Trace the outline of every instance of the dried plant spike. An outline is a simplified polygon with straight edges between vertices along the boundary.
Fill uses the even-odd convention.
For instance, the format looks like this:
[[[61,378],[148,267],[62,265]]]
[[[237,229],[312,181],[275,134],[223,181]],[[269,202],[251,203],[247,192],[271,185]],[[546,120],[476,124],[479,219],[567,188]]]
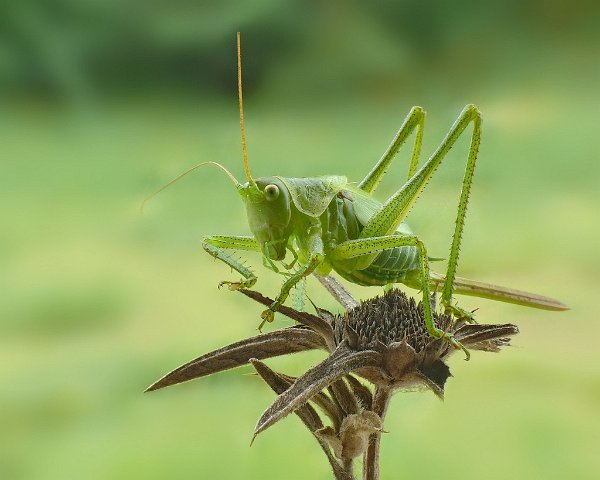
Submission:
[[[167,374],[147,388],[146,392],[156,390],[237,367],[247,364],[250,358],[264,359],[312,349],[323,348],[323,342],[321,337],[310,329],[294,327],[271,332],[240,341],[201,356],[179,367]]]
[[[344,417],[344,413],[338,403],[332,399],[332,398],[322,391],[312,397],[310,401],[315,405],[328,417],[331,422],[334,429],[339,429]]]
[[[321,334],[326,342],[331,342],[333,338],[333,331],[331,326],[327,321],[320,317],[310,314],[307,312],[300,312],[292,308],[291,308],[284,305],[280,306],[278,312],[308,327]],[[275,301],[264,296],[258,292],[247,289],[239,289],[241,293],[257,302],[267,306],[271,305]]]
[[[369,351],[353,352],[344,345],[340,345],[328,358],[302,375],[288,390],[279,396],[276,400],[262,415],[255,428],[255,435],[260,433],[305,403],[318,392],[340,377],[354,370],[370,365],[374,366],[380,364],[380,357],[377,352]]]
[[[319,416],[312,406],[307,403],[295,411],[296,414],[315,437],[321,447],[327,458],[333,471],[335,478],[341,480],[353,480],[354,478],[352,465],[342,465],[336,460],[331,451],[328,442],[319,434],[324,428]],[[288,376],[274,371],[262,362],[256,359],[251,359],[250,361],[261,377],[276,393],[282,393],[292,384]],[[252,443],[256,437],[256,433],[252,439]]]
[[[293,383],[285,376],[278,373],[271,369],[264,363],[257,359],[250,359],[250,362],[254,367],[259,375],[273,390],[276,394],[280,394],[286,391]],[[317,413],[311,405],[307,403],[301,407],[295,412],[302,420],[310,431],[313,432],[324,427]]]
[[[373,398],[371,390],[352,375],[347,375],[345,378],[350,386],[362,409],[369,410],[372,408],[372,404]]]
[[[355,396],[349,388],[344,379],[344,376],[336,380],[332,383],[330,387],[334,394],[337,401],[346,414],[355,414],[359,412],[360,408]]]
[[[491,351],[498,351],[500,346],[508,345],[509,341],[509,337],[513,336],[519,333],[518,327],[511,324],[495,325],[475,324],[469,324],[463,326],[456,331],[456,337],[461,339],[461,341],[470,348]]]

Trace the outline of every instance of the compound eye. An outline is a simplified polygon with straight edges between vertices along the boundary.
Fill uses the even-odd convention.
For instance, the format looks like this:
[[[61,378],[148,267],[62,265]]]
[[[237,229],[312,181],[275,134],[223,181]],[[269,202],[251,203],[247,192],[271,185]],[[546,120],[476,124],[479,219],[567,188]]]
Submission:
[[[272,184],[270,184],[265,187],[264,192],[267,200],[271,201],[276,199],[279,195],[279,189],[276,185]]]

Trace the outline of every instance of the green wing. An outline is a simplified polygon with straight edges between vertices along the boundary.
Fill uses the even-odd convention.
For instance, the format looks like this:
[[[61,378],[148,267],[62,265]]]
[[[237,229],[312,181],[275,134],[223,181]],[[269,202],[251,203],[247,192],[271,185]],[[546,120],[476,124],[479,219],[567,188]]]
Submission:
[[[311,217],[319,217],[326,209],[334,197],[348,185],[346,176],[322,176],[320,177],[294,178],[282,177],[276,177],[284,183],[288,190],[292,198],[294,204],[299,211]]]

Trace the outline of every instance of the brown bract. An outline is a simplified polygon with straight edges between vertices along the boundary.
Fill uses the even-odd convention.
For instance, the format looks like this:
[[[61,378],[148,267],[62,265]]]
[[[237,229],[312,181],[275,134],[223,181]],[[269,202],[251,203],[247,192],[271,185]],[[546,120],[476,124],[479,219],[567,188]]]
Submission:
[[[354,479],[352,459],[365,454],[364,478],[376,479],[379,471],[372,467],[369,457],[377,456],[379,436],[383,428],[383,419],[391,393],[399,389],[419,387],[429,389],[442,399],[450,371],[444,360],[457,349],[444,340],[431,338],[425,327],[422,305],[393,288],[384,295],[366,301],[342,315],[335,315],[319,308],[317,316],[282,306],[279,312],[297,321],[298,325],[257,335],[206,354],[179,367],[148,387],[150,391],[251,363],[261,377],[278,395],[257,422],[254,437],[294,411],[313,434],[325,452],[337,479]],[[435,315],[436,326],[453,334],[457,341],[472,350],[497,351],[509,342],[509,337],[518,333],[517,327],[510,324],[496,325],[466,324],[446,315]],[[324,360],[297,378],[273,371],[261,361],[268,358],[313,349],[325,350],[328,354]],[[273,301],[252,290],[240,290],[243,294],[264,305],[271,305]],[[328,419],[330,425],[325,425],[316,408]],[[372,383],[371,389],[355,376]]]

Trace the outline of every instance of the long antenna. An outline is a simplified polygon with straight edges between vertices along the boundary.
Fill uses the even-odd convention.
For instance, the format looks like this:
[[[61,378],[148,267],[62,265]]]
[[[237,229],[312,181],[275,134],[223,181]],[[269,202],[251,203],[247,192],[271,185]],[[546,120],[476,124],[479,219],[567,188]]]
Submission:
[[[183,172],[156,191],[144,199],[140,207],[140,213],[143,213],[146,203],[155,196],[185,176],[203,166],[210,165],[216,166],[226,173],[236,188],[240,188],[240,184],[237,180],[225,167],[218,163],[209,161],[210,162],[203,162],[192,167]]]
[[[248,161],[244,120],[243,100],[242,85],[242,77],[241,54],[241,47],[240,32],[237,32],[237,65],[238,87],[238,93],[240,117],[240,123],[243,158],[246,177],[251,185],[256,186],[256,185],[251,175]]]

